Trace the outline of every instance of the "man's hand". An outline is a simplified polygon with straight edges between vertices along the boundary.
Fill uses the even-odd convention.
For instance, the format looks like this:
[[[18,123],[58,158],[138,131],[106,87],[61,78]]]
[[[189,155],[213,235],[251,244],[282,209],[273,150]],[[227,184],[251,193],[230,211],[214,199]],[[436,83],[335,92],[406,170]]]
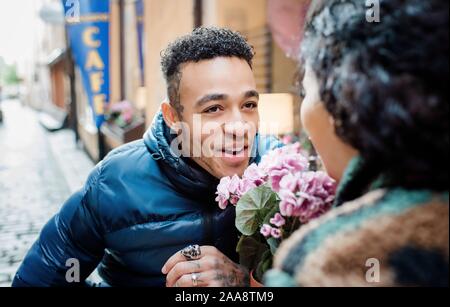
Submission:
[[[197,287],[240,287],[249,286],[249,274],[246,268],[235,263],[228,258],[216,248],[211,246],[201,246],[201,254],[199,259],[189,261],[179,252],[170,257],[161,270],[163,274],[167,274],[166,283],[166,287],[193,287],[192,273],[197,274]]]

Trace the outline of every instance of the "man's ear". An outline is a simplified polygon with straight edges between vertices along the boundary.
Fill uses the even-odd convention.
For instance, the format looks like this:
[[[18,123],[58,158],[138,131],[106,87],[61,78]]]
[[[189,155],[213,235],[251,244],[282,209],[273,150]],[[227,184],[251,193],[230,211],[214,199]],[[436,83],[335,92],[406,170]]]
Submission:
[[[178,122],[179,120],[178,115],[175,109],[167,102],[163,102],[161,106],[162,114],[165,122],[168,127],[173,127],[174,123]]]

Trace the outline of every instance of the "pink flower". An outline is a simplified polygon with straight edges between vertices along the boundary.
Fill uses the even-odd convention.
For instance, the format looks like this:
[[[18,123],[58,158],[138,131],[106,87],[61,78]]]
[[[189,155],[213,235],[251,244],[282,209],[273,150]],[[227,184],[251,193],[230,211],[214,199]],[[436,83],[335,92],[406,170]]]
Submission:
[[[280,227],[284,225],[286,221],[285,220],[280,213],[276,213],[274,217],[270,219],[270,223],[277,227]]]
[[[215,200],[217,203],[218,201],[219,206],[221,209],[225,209],[227,207],[228,203],[228,198],[223,197],[222,195],[218,195]]]
[[[295,216],[296,211],[297,212],[296,208],[297,208],[295,204],[290,203],[283,200],[280,203],[280,211],[283,216],[290,217]]]
[[[296,172],[305,170],[308,164],[308,162],[304,156],[299,153],[297,154],[293,154],[288,156],[283,162],[283,166],[291,172]]]
[[[271,226],[267,224],[263,224],[263,225],[260,230],[260,232],[263,236],[267,238],[268,237],[270,236],[272,231],[272,227]]]
[[[299,143],[294,144],[275,149],[263,157],[259,166],[264,172],[268,174],[268,179],[269,179],[273,189],[277,192],[280,190],[280,182],[283,177],[289,173],[293,174],[305,170],[308,166],[308,161],[304,154],[301,152]]]
[[[253,181],[246,179],[242,179],[239,184],[238,192],[237,194],[241,197],[251,189],[257,187],[257,186]]]
[[[240,197],[236,195],[232,195],[230,199],[230,203],[233,205],[237,205],[238,201],[239,201]]]
[[[240,182],[240,180],[239,176],[235,175],[231,178],[231,179],[228,184],[228,190],[230,193],[231,194],[237,194]]]
[[[277,239],[281,237],[281,233],[280,229],[276,228],[272,228],[271,231],[271,236]]]
[[[325,172],[317,172],[307,171],[294,174],[288,174],[280,181],[280,190],[279,195],[281,200],[280,205],[280,211],[283,216],[294,216],[299,218],[304,223],[323,214],[331,208],[336,189],[336,183]]]
[[[322,198],[326,198],[332,196],[334,199],[334,193],[335,195],[337,186],[335,181],[324,172],[323,171],[319,171],[315,173],[316,182],[318,183],[317,190],[315,194],[322,197]]]
[[[246,169],[244,173],[242,178],[249,181],[253,182],[255,186],[259,186],[265,183],[266,181],[267,174],[254,163],[253,163]]]
[[[122,116],[125,122],[129,124],[130,123],[132,122],[133,118],[134,115],[132,111],[127,111],[129,110],[122,112]]]
[[[282,177],[282,178],[279,183],[280,190],[288,190],[292,192],[295,192],[297,188],[299,174],[294,175],[290,173],[289,173]]]
[[[289,173],[289,171],[285,169],[279,169],[281,170],[275,169],[269,171],[269,176],[272,187],[274,191],[278,192],[280,189],[280,182],[283,177]]]
[[[122,101],[110,105],[110,112],[116,113],[128,112],[132,112],[133,110],[133,106],[131,102],[127,101]]]
[[[294,193],[291,192],[287,190],[284,190],[280,191],[280,196],[281,200],[279,206],[281,215],[285,216],[286,217],[295,216],[297,205],[297,199]]]
[[[231,196],[232,196],[230,192],[230,184],[231,186],[236,183],[229,177],[222,177],[216,191],[216,193],[217,197],[216,197],[215,201],[218,202],[219,206],[221,209],[225,209],[228,205]]]
[[[221,179],[219,185],[218,185],[216,194],[217,194],[224,197],[222,198],[224,198],[228,199],[230,196],[229,188],[228,188],[231,181],[230,177],[224,177],[222,178]]]
[[[241,197],[251,189],[257,186],[253,180],[247,179],[241,179],[236,175],[235,175],[231,177],[225,177],[221,178],[220,182],[217,188],[216,195],[217,195],[216,199],[215,199],[221,209],[225,209],[230,202],[233,205],[237,205]]]

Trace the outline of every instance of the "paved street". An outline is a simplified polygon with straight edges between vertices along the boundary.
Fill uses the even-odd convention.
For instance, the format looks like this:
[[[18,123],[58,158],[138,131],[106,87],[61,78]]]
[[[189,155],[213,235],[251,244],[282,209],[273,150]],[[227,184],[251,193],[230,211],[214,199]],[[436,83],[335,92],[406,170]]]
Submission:
[[[38,235],[45,222],[57,212],[59,208],[72,192],[80,188],[93,165],[83,151],[75,145],[73,133],[69,130],[65,130],[54,133],[47,132],[38,122],[36,112],[22,105],[18,100],[1,101],[1,106],[4,113],[4,121],[0,126],[0,286],[9,286],[13,276],[26,252]]]

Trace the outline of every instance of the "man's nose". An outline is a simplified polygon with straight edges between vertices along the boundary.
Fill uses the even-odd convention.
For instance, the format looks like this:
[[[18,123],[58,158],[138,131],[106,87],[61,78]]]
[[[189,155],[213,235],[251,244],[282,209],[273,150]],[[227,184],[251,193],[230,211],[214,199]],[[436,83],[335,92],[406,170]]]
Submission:
[[[226,123],[224,126],[224,131],[227,136],[234,136],[238,138],[243,137],[244,137],[246,132],[245,129],[245,123],[241,120],[239,121],[235,121]]]

